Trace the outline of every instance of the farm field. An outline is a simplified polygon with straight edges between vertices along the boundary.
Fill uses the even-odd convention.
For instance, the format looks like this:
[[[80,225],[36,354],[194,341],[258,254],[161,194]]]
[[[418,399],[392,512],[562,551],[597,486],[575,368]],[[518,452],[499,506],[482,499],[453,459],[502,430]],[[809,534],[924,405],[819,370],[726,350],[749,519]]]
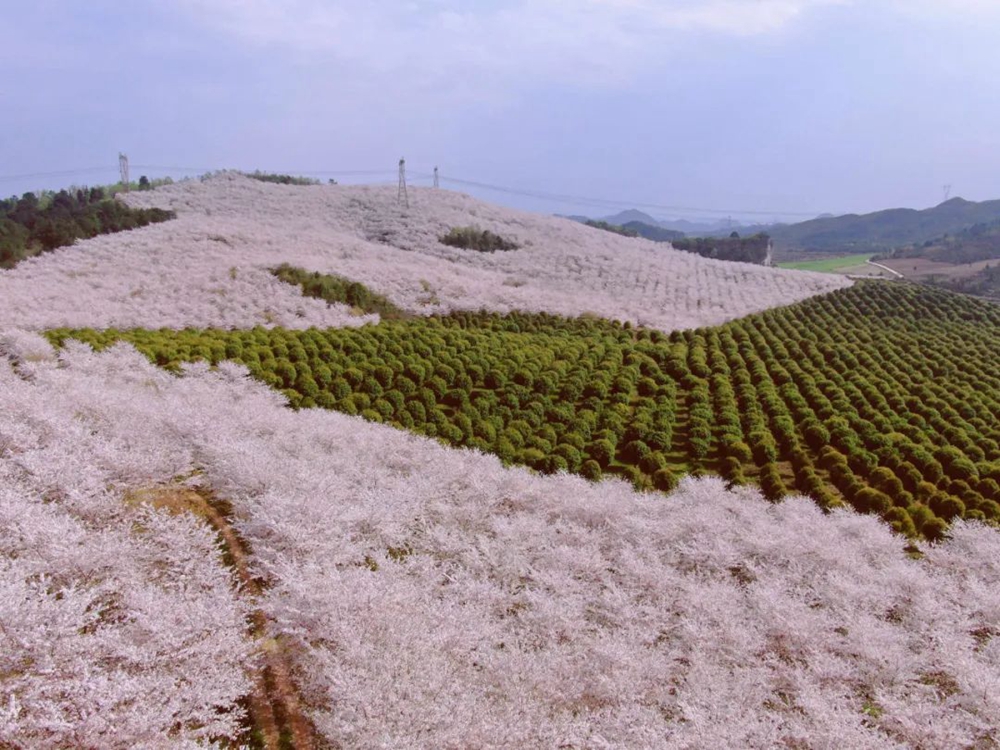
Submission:
[[[409,210],[395,205],[395,189],[263,184],[229,174],[132,195],[134,207],[177,211],[171,221],[54,250],[0,273],[0,742],[3,748],[738,747],[989,748],[1000,724],[1000,504],[1000,307],[918,286],[713,261],[555,219],[501,208],[445,191],[413,191]],[[445,235],[468,239],[495,252],[443,245]]]
[[[720,327],[666,335],[604,322],[531,315],[462,314],[354,329],[321,330],[52,331],[49,338],[60,344],[71,338],[102,348],[121,340],[131,343],[156,363],[175,369],[182,361],[242,361],[253,377],[283,392],[293,406],[330,408],[486,452],[547,473],[570,470],[597,481],[606,472],[622,476],[640,489],[672,490],[679,476],[693,471],[719,473],[734,485],[756,480],[771,500],[799,490],[828,508],[846,501],[860,511],[879,513],[901,533],[939,538],[954,517],[1000,522],[1000,378],[1000,309],[953,295],[890,284],[867,283],[782,310],[755,315]]]
[[[357,318],[347,306],[331,307],[303,297],[270,277],[266,269],[283,263],[351,278],[411,313],[430,315],[458,310],[529,311],[571,316],[588,314],[668,331],[714,324],[849,285],[849,281],[832,275],[771,269],[755,265],[711,260],[645,240],[625,238],[568,220],[507,209],[444,190],[413,189],[410,209],[397,204],[395,187],[291,186],[265,183],[229,173],[202,181],[183,182],[128,196],[130,206],[175,211],[178,218],[142,230],[98,237],[26,261],[0,276],[0,319],[7,326],[36,330],[57,327],[249,327],[260,325],[298,328],[358,325],[376,320]],[[473,226],[514,241],[518,251],[485,253],[450,247],[439,240],[452,229]]]
[[[985,260],[968,263],[957,264],[919,258],[891,258],[880,262],[898,272],[904,276],[915,281],[928,281],[936,277],[948,280],[969,278],[973,276],[987,268],[997,265],[998,261],[994,260]]]
[[[16,747],[67,747],[205,746],[211,738],[268,747],[266,712],[240,698],[274,655],[280,655],[297,688],[296,714],[307,726],[293,746],[532,747],[552,746],[765,747],[792,743],[861,748],[986,746],[997,723],[999,536],[981,524],[957,521],[943,543],[923,546],[918,560],[884,522],[843,509],[824,513],[814,502],[793,496],[773,505],[749,487],[728,491],[720,479],[683,480],[673,494],[636,493],[628,484],[504,468],[498,459],[324,409],[289,410],[279,394],[229,365],[195,365],[176,377],[123,346],[97,354],[72,341],[57,358],[37,337],[4,341],[9,361],[0,363],[0,413],[4,414],[4,478],[0,515],[11,533],[1,536],[0,615],[3,619],[1,740]],[[245,542],[263,591],[252,599],[225,581],[226,559],[196,515],[127,501],[185,492],[226,500],[231,526]],[[240,613],[254,611],[267,625],[259,636],[240,626]]]
[[[787,268],[799,271],[815,271],[819,273],[849,273],[844,269],[854,269],[866,266],[866,261],[872,257],[872,253],[854,253],[850,255],[842,255],[832,258],[822,258],[818,260],[795,260],[777,264],[779,268]]]

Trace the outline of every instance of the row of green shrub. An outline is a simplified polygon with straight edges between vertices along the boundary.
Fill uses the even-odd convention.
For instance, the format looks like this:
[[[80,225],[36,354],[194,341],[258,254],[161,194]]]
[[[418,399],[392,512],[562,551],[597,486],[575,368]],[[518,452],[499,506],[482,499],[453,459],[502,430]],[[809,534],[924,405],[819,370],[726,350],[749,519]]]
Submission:
[[[405,319],[410,316],[382,295],[377,294],[361,283],[331,274],[321,274],[283,264],[270,271],[279,279],[289,284],[299,286],[305,296],[321,299],[330,304],[338,303],[348,305],[365,313],[378,313],[383,320]]]
[[[77,240],[132,229],[173,218],[175,213],[159,209],[133,209],[120,202],[108,198],[102,188],[82,189],[71,191],[62,190],[49,196],[43,201],[33,193],[26,193],[20,198],[0,199],[0,268],[11,268],[25,258],[71,244]]]
[[[732,484],[756,482],[772,500],[790,491],[805,492],[826,508],[848,503],[860,511],[880,514],[903,534],[938,537],[957,516],[997,522],[1000,508],[1000,310],[961,296],[873,282],[717,327],[664,334],[605,321],[530,314],[457,313],[446,317],[403,319],[357,329],[316,330],[54,331],[55,343],[74,337],[100,347],[125,339],[163,367],[194,360],[243,362],[256,378],[285,393],[294,408],[326,407],[470,447],[546,472],[568,470],[595,479],[614,473],[645,489],[669,489],[684,472],[719,472]]]
[[[453,247],[491,253],[497,251],[505,251],[516,250],[519,246],[515,243],[500,236],[488,230],[483,230],[471,227],[455,227],[450,229],[448,233],[439,238],[440,243]]]

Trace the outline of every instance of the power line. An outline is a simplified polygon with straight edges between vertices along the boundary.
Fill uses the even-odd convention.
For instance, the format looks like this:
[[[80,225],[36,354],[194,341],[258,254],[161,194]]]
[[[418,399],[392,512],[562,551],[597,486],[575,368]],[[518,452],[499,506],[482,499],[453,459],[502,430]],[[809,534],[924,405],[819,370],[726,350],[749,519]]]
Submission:
[[[623,207],[644,208],[675,212],[703,213],[727,215],[734,214],[769,216],[792,216],[815,217],[822,212],[800,212],[767,210],[721,209],[657,204],[637,201],[620,200],[532,191],[440,175],[440,180],[454,184],[475,187],[510,194],[577,205],[588,205],[600,207]]]
[[[100,167],[92,167],[51,172],[42,172],[0,176],[0,181],[9,181],[46,178],[53,177],[65,177],[91,173],[106,172],[104,173],[116,171],[114,167],[106,166]]]
[[[728,216],[732,214],[750,216],[814,217],[822,213],[818,211],[804,212],[799,211],[759,210],[682,206],[556,193],[505,186],[457,177],[442,175],[436,167],[433,173],[410,172],[410,176],[430,181],[436,186],[443,182],[458,186],[471,187],[507,194],[572,205],[606,208],[639,208],[662,211]],[[0,181],[12,181],[72,176],[95,173],[111,173],[112,167],[88,167],[78,169],[0,176]],[[381,177],[393,174],[392,170],[351,170],[324,169],[287,172],[307,176]],[[221,170],[206,167],[194,167],[142,164],[134,164],[134,169],[174,172],[195,172],[203,174]],[[408,200],[403,173],[400,202]]]

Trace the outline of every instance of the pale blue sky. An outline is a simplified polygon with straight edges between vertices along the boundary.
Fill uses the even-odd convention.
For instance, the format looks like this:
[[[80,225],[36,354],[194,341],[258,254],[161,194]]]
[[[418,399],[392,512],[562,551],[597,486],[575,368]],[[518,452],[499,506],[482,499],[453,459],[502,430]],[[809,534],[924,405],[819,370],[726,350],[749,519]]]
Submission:
[[[0,178],[107,165],[106,171],[61,177],[0,179],[0,194],[115,179],[118,151],[128,152],[133,164],[292,171],[384,169],[389,180],[401,154],[415,172],[440,165],[442,174],[537,192],[591,196],[660,205],[740,211],[795,213],[864,211],[893,206],[925,207],[940,202],[944,183],[967,199],[1000,198],[1000,0],[537,0],[470,2],[451,0],[230,0],[34,1],[5,8],[0,24]],[[482,197],[538,210],[603,214],[614,210],[475,190]],[[658,215],[712,216],[694,210],[652,210]]]

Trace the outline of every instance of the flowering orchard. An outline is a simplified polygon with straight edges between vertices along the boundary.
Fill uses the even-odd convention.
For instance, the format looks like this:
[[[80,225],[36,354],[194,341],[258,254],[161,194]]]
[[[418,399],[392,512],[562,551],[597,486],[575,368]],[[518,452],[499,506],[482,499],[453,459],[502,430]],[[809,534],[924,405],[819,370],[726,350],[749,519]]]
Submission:
[[[286,409],[281,396],[231,364],[187,366],[177,378],[123,345],[98,354],[70,343],[54,362],[41,341],[21,338],[5,348],[17,365],[0,365],[5,446],[0,465],[27,482],[25,496],[0,503],[4,513],[27,514],[3,540],[0,742],[17,747],[174,747],[206,737],[236,737],[223,708],[248,687],[241,671],[249,663],[236,604],[207,537],[189,516],[129,515],[125,489],[178,481],[226,499],[265,589],[260,603],[274,640],[287,644],[301,698],[320,742],[347,748],[388,747],[988,747],[1000,721],[1000,597],[1000,536],[980,523],[956,521],[946,542],[926,545],[921,560],[907,555],[904,540],[877,519],[838,509],[828,514],[797,496],[772,505],[748,487],[729,492],[719,479],[684,480],[669,499],[611,480],[596,484],[565,474],[546,476],[503,466],[498,459],[329,411]],[[114,608],[85,606],[76,599],[123,591]],[[124,652],[109,660],[107,650],[140,630]],[[73,662],[53,673],[52,654]]]
[[[445,190],[413,189],[409,210],[397,205],[395,188],[360,186],[292,186],[263,183],[231,173],[200,181],[188,181],[146,192],[130,193],[130,205],[174,210],[178,218],[156,227],[86,241],[27,262],[0,278],[0,318],[4,325],[38,329],[60,326],[183,328],[187,326],[251,327],[257,324],[301,328],[357,324],[346,308],[325,308],[263,277],[266,269],[284,263],[338,275],[362,283],[411,313],[430,314],[457,310],[530,311],[576,316],[587,313],[669,331],[717,323],[849,285],[844,277],[709,260],[646,240],[621,237],[565,219],[508,209]],[[447,246],[439,240],[453,229],[472,225],[517,243],[519,250],[487,253]]]
[[[995,307],[937,292],[837,278],[713,261],[562,220],[502,209],[447,191],[413,190],[410,210],[395,205],[395,189],[275,185],[226,175],[129,196],[129,204],[177,211],[173,221],[56,249],[0,275],[0,748],[321,747],[686,747],[989,748],[1000,725],[1000,489],[1000,316]]]
[[[531,315],[459,314],[431,320],[404,321],[357,329],[294,331],[258,328],[251,331],[56,331],[49,335],[58,343],[70,337],[100,346],[127,339],[160,365],[175,367],[182,361],[242,361],[254,377],[284,392],[293,406],[329,408],[410,429],[549,473],[567,470],[597,481],[605,472],[621,475],[640,489],[672,490],[679,475],[692,470],[718,472],[734,485],[757,481],[771,500],[797,489],[829,508],[847,502],[860,511],[878,513],[904,534],[939,538],[954,517],[1000,522],[1000,356],[1000,309],[953,295],[907,287],[866,284],[787,308],[760,314],[716,328],[663,334],[600,321]]]
[[[245,636],[244,609],[216,546],[214,535],[190,514],[174,515],[134,501],[137,490],[191,473],[190,451],[146,430],[127,404],[128,390],[110,389],[96,402],[101,385],[90,378],[64,377],[55,385],[51,351],[44,342],[22,336],[3,337],[4,353],[18,353],[18,369],[0,361],[0,629],[0,746],[14,748],[69,747],[115,748],[200,746],[216,737],[238,737],[246,717],[240,702],[250,689],[254,647]],[[123,439],[110,439],[102,425],[115,424]],[[156,374],[138,390],[155,388]]]

